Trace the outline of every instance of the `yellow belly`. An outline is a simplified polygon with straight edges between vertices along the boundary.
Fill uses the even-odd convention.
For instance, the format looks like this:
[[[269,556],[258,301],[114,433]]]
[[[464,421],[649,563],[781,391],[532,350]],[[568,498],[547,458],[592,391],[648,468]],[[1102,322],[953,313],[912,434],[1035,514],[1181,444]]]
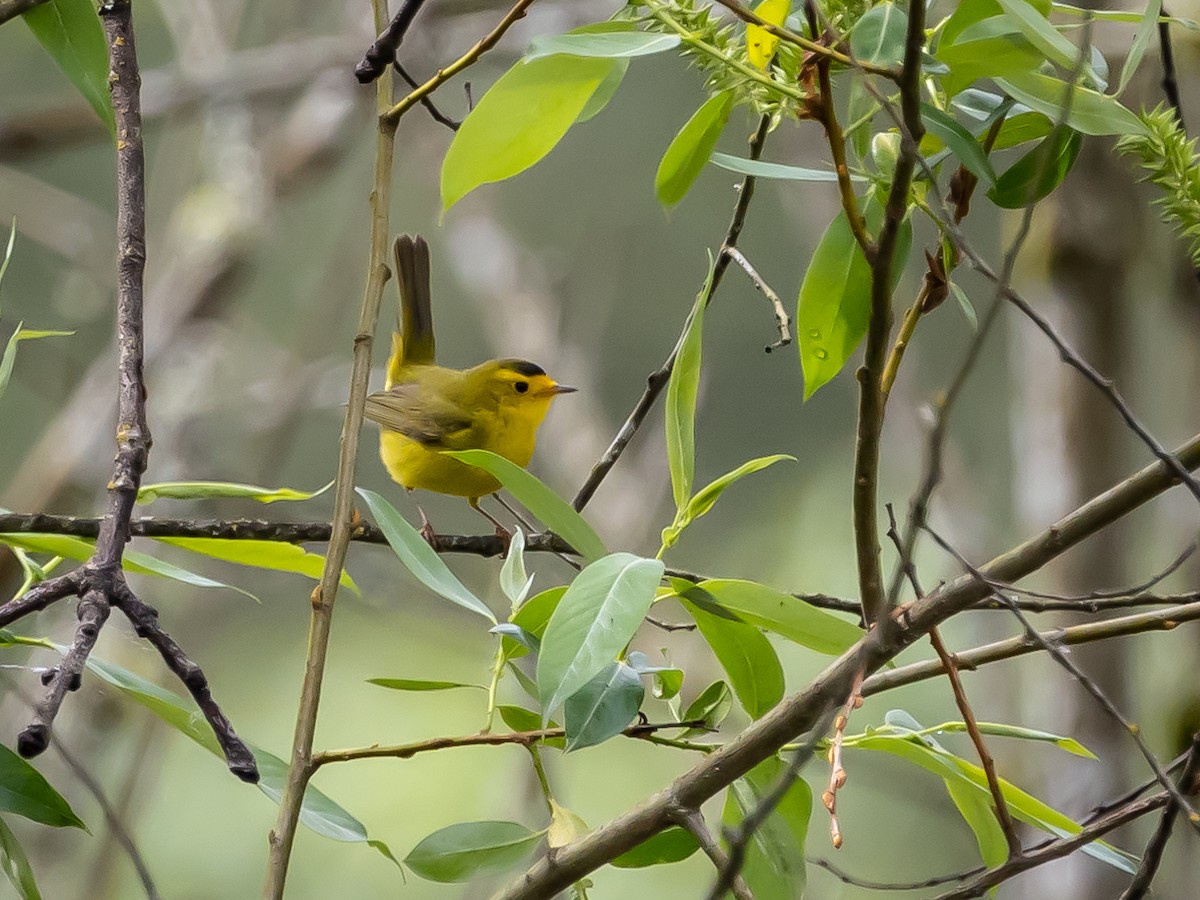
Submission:
[[[381,431],[380,456],[392,479],[407,489],[421,489],[470,498],[478,498],[497,491],[501,488],[500,482],[484,470],[467,465],[428,448],[398,432],[385,429]],[[502,455],[523,467],[528,465],[532,448],[525,454],[513,452],[516,448],[510,446],[482,447]]]

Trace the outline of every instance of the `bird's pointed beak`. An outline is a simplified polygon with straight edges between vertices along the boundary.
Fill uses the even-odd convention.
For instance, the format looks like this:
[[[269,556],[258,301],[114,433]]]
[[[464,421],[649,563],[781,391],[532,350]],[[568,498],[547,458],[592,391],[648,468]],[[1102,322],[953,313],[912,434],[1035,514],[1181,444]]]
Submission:
[[[544,392],[552,396],[576,392],[577,392],[578,388],[555,383]]]

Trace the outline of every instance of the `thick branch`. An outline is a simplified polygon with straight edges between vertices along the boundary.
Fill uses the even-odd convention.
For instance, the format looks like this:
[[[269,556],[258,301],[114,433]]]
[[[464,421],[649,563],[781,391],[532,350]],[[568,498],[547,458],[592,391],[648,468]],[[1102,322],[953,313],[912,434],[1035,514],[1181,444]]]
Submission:
[[[369,84],[378,78],[386,68],[394,62],[396,53],[416,15],[424,4],[426,0],[403,0],[395,16],[368,49],[363,58],[355,68],[355,77],[363,85]]]

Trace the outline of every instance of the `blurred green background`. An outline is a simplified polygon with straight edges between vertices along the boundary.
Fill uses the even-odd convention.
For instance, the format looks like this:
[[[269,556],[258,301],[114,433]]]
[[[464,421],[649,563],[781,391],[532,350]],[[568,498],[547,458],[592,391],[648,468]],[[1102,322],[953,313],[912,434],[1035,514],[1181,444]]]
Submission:
[[[332,477],[364,277],[373,144],[372,91],[355,84],[351,70],[372,37],[368,4],[206,2],[138,4],[135,16],[147,114],[149,407],[154,444],[147,480],[218,479],[315,489]],[[451,135],[417,108],[402,121],[397,144],[392,226],[431,240],[440,362],[464,366],[493,355],[530,357],[581,392],[557,403],[542,431],[532,470],[567,496],[578,486],[673,343],[728,223],[738,178],[711,166],[679,208],[665,215],[652,196],[658,155],[704,97],[698,79],[677,58],[637,59],[611,105],[527,174],[477,192],[439,219],[438,169]],[[0,506],[86,515],[99,511],[112,453],[113,161],[102,128],[19,21],[0,29],[0,219],[17,218],[18,244],[3,286],[3,326],[74,329],[75,337],[24,344],[0,411]],[[799,459],[738,484],[668,557],[678,568],[848,597],[856,595],[849,499],[856,388],[848,370],[805,405],[795,348],[764,354],[775,334],[768,304],[734,268],[707,317],[696,467],[700,484],[753,456],[786,451]],[[1105,143],[1091,139],[1062,192],[1041,208],[1016,282],[1120,387],[1165,444],[1195,432],[1199,303],[1179,246],[1148,210],[1149,198]],[[933,522],[976,562],[987,559],[1149,458],[1029,324],[1007,313],[955,415]],[[257,896],[276,806],[143,710],[90,679],[67,702],[56,732],[102,783],[169,899]],[[400,694],[364,684],[371,676],[485,680],[494,644],[477,619],[421,589],[386,548],[353,546],[348,565],[363,594],[340,596],[316,742],[327,749],[477,731],[483,707],[476,693]],[[133,545],[247,589],[262,601],[135,576],[135,587],[211,679],[215,695],[244,738],[287,756],[305,652],[310,582],[186,557],[137,539]],[[400,855],[442,825],[492,817],[545,825],[527,753],[501,746],[327,767],[315,781]],[[1001,774],[1076,817],[1148,775],[1132,747],[1052,662],[1032,657],[965,676],[978,716],[1077,736],[1103,757],[1093,764],[1045,747],[993,741]],[[838,800],[846,842],[835,862],[865,879],[907,882],[976,866],[976,844],[936,779],[897,760],[848,754],[849,782]],[[1138,723],[1162,759],[1176,755],[1197,719],[1193,627],[1075,653]],[[930,401],[956,368],[972,331],[952,300],[922,323],[889,403],[881,497],[902,511],[921,474]],[[135,898],[141,889],[91,797],[52,751],[37,764],[91,826],[92,835],[13,821],[48,898]],[[1079,591],[1139,581],[1166,566],[1196,531],[1195,502],[1176,491],[1030,581],[1043,589]],[[595,826],[628,809],[696,761],[682,751],[621,740],[549,761],[558,798]],[[814,245],[838,207],[832,186],[760,183],[740,246],[790,306]],[[589,517],[612,547],[652,554],[671,510],[660,413],[655,413],[589,506]],[[289,880],[289,898],[486,897],[496,885],[442,886],[407,877],[365,846],[339,844],[300,830]],[[425,77],[492,27],[500,5],[431,2],[401,50],[405,66]],[[468,77],[477,98],[533,36],[608,17],[617,3],[539,3]],[[670,868],[595,873],[596,896],[699,897],[710,882],[710,866],[700,855]],[[1121,882],[1082,856],[1046,867],[1004,886],[1000,897],[1111,897]],[[938,680],[870,700],[849,726],[859,732],[899,706],[927,724],[958,718],[947,684]],[[156,502],[145,515],[325,519],[329,495],[302,505]],[[652,655],[665,646],[686,669],[688,700],[719,674],[698,637],[645,628],[637,644]],[[96,653],[175,689],[155,653],[114,617]],[[10,746],[26,721],[37,678],[15,667],[0,682],[0,739]],[[824,158],[817,127],[787,124],[767,142],[766,159],[815,165]],[[1156,896],[1190,898],[1198,854],[1194,835],[1176,836]],[[981,611],[945,629],[954,648],[1018,633],[1006,614]],[[979,201],[966,226],[976,246],[997,261],[1015,224]],[[501,610],[497,561],[453,557],[453,570]],[[421,501],[440,531],[478,530],[477,517],[458,501],[426,496]],[[416,514],[382,469],[368,433],[357,480]],[[801,689],[827,660],[780,645],[791,690]],[[20,627],[65,641],[74,611],[64,603]],[[913,296],[929,231],[919,226],[896,308]],[[810,897],[870,896],[811,867]],[[925,546],[917,557],[926,586],[958,570]],[[738,110],[719,148],[742,156],[751,118]],[[531,558],[539,589],[570,577],[558,559]],[[1102,27],[1095,38],[1115,68],[1130,31]],[[819,807],[810,829],[809,856],[834,858]],[[467,100],[460,79],[437,93],[443,111],[461,118]],[[1191,111],[1197,57],[1182,34],[1183,94]],[[1156,104],[1157,58],[1151,52],[1134,95]],[[959,281],[980,310],[993,301],[985,283],[964,272]],[[5,665],[52,665],[50,655],[7,652]],[[1140,850],[1149,822],[1116,835],[1123,848]],[[1192,562],[1161,587],[1184,590],[1199,574]],[[16,589],[17,566],[0,554],[2,587]],[[805,772],[818,794],[828,773],[816,762]],[[377,344],[373,386],[381,385],[385,339]],[[931,655],[919,644],[903,661]]]

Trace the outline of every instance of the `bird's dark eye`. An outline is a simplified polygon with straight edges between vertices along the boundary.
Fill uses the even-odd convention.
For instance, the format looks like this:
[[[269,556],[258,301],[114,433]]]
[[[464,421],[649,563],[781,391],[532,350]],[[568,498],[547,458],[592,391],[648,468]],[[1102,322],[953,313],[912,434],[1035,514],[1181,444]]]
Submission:
[[[519,393],[526,393],[529,389],[529,383],[524,381],[517,381],[514,386],[515,390]]]

